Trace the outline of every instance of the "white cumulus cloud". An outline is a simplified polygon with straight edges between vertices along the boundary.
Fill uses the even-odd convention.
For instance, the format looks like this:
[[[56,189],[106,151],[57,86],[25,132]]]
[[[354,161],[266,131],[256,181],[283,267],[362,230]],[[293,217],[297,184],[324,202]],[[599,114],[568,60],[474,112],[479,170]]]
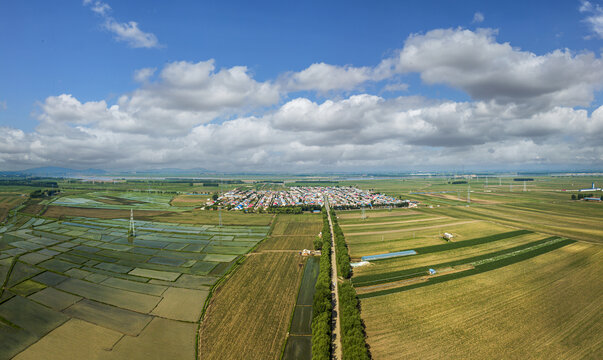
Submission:
[[[0,165],[6,169],[43,165],[121,169],[138,169],[164,167],[200,167],[225,171],[326,171],[370,169],[401,169],[467,165],[512,167],[538,165],[603,166],[603,106],[597,105],[592,112],[582,109],[582,105],[590,105],[603,79],[602,59],[589,52],[577,53],[562,48],[540,56],[497,41],[494,30],[437,29],[426,33],[411,35],[397,53],[373,67],[342,66],[316,63],[299,72],[287,72],[274,80],[258,81],[246,66],[217,67],[214,60],[170,62],[161,68],[143,68],[133,73],[139,87],[112,102],[107,100],[82,101],[76,93],[49,96],[38,104],[38,127],[30,132],[8,127],[0,128]],[[457,101],[413,96],[402,81],[408,73],[418,73],[425,84],[445,84],[470,94],[470,101]],[[311,95],[287,97],[299,91],[312,91],[325,95],[336,90],[351,91],[319,101]],[[374,94],[361,90],[363,83],[384,81]],[[391,91],[405,91],[404,96],[378,96]]]
[[[580,12],[589,14],[584,20],[590,27],[592,32],[598,37],[603,39],[603,9],[600,5],[596,4],[593,5],[590,1],[582,1],[579,10]]]
[[[88,0],[84,0],[83,4],[91,9],[95,13],[104,19],[103,27],[115,35],[115,39],[118,41],[127,43],[131,48],[151,48],[162,47],[155,35],[151,33],[142,31],[139,27],[137,22],[133,21],[123,22],[118,22],[116,19],[109,15],[111,8],[109,5],[101,1]]]
[[[409,37],[397,57],[388,60],[396,72],[404,73],[413,72],[420,73],[422,80],[429,84],[445,84],[464,91],[477,100],[491,100],[501,103],[514,103],[543,108],[554,106],[588,106],[593,99],[593,93],[603,85],[603,62],[591,52],[576,53],[566,49],[559,49],[543,55],[539,55],[512,47],[509,43],[500,43],[495,40],[496,31],[489,29],[481,29],[474,31],[459,29],[435,29],[424,34],[414,34]]]

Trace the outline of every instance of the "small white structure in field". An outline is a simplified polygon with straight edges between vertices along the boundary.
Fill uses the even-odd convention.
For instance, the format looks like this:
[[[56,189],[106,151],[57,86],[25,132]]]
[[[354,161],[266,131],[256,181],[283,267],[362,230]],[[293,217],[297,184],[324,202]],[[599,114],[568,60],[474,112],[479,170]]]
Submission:
[[[446,241],[451,241],[453,239],[453,235],[449,233],[445,232],[443,235],[444,239],[448,240]]]
[[[428,270],[430,276],[431,275],[435,275],[437,273],[435,269],[431,269],[431,268]]]

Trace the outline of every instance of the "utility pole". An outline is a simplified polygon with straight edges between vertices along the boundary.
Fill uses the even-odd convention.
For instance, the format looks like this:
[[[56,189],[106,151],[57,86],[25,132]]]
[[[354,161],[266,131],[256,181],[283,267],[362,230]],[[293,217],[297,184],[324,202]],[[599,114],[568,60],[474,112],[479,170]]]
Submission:
[[[129,225],[128,236],[130,238],[132,238],[136,236],[135,232],[135,228],[133,216],[133,209],[131,209],[130,221]]]

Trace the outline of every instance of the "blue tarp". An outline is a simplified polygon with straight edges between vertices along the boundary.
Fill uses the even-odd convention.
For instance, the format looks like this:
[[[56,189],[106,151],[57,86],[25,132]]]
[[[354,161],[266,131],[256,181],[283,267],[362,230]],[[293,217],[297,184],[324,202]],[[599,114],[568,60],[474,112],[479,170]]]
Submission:
[[[379,260],[396,257],[406,256],[413,255],[417,254],[417,252],[413,250],[406,250],[408,251],[403,251],[399,252],[389,253],[374,255],[365,256],[361,257],[361,260],[364,261]]]

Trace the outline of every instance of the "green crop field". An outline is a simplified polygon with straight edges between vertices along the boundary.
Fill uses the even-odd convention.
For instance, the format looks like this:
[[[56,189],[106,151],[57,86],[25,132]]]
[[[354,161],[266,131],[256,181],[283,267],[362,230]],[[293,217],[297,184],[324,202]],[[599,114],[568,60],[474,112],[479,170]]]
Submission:
[[[375,209],[339,211],[338,215],[353,261],[359,261],[361,256],[415,249],[416,255],[371,261],[369,265],[354,268],[352,280],[361,301],[361,315],[366,327],[367,340],[374,358],[497,358],[501,354],[513,358],[531,358],[536,354],[544,358],[599,358],[603,356],[602,326],[603,310],[603,285],[598,279],[602,275],[603,203],[571,200],[572,192],[562,190],[589,187],[592,180],[600,184],[601,178],[538,177],[525,185],[508,178],[473,179],[467,184],[450,184],[444,178],[399,180],[368,181],[357,185],[382,191],[388,194],[419,202],[419,207],[411,209]],[[449,243],[442,236],[445,231],[455,236]],[[471,203],[466,198],[469,186]]]

